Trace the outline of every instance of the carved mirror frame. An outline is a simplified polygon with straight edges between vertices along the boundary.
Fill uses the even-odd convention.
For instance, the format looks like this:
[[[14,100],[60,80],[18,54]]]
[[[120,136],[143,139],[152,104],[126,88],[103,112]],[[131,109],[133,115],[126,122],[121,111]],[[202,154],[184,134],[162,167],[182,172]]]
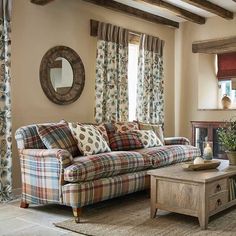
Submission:
[[[68,47],[64,46],[57,46],[48,50],[41,60],[40,69],[40,80],[41,86],[44,92],[48,99],[57,104],[62,105],[70,104],[76,101],[80,96],[83,90],[85,82],[85,72],[83,63],[81,59],[77,53],[72,49]],[[70,64],[72,68],[73,72],[73,81],[72,86],[68,92],[64,94],[61,94],[55,91],[51,82],[50,73],[51,65],[53,65],[58,57],[65,58]]]

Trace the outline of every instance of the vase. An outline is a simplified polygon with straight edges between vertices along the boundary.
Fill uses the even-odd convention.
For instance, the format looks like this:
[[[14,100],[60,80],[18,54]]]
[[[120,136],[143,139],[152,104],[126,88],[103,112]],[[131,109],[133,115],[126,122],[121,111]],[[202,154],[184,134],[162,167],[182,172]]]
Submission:
[[[231,105],[231,99],[226,95],[228,94],[224,94],[224,95],[221,100],[222,105],[223,109],[229,109]]]
[[[226,151],[227,156],[229,160],[229,164],[232,165],[236,165],[236,151]]]

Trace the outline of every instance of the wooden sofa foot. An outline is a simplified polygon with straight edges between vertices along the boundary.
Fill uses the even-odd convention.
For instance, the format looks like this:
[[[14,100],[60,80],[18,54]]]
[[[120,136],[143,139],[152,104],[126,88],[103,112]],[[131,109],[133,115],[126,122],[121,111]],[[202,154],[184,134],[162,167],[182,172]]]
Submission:
[[[75,222],[78,223],[80,222],[81,210],[81,208],[73,208],[73,214],[75,218]]]
[[[29,206],[29,204],[23,201],[21,201],[20,206],[20,208],[28,208]]]

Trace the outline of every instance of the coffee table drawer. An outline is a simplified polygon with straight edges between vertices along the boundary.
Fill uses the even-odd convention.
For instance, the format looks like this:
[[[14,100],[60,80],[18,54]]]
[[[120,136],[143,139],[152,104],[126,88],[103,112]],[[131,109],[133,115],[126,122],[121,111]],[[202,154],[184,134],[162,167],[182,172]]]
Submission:
[[[214,182],[210,184],[209,185],[209,196],[214,195],[216,194],[224,191],[227,190],[227,179],[225,178]]]
[[[223,206],[228,202],[228,191],[224,191],[218,194],[214,194],[216,195],[212,197],[209,199],[209,212],[210,212],[214,211]]]

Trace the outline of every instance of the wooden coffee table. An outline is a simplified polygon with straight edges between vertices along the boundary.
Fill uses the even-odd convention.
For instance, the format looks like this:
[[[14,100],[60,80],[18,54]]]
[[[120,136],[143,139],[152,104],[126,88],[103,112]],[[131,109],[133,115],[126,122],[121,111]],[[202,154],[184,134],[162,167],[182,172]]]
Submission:
[[[181,164],[148,171],[148,173],[151,177],[151,219],[156,216],[157,209],[160,209],[169,211],[193,216],[198,217],[201,228],[206,230],[208,223],[209,217],[236,204],[236,199],[230,201],[229,192],[230,191],[229,184],[229,178],[236,175],[236,166],[230,166],[227,160],[221,160],[221,164],[217,169],[200,171],[186,171],[182,169]]]

